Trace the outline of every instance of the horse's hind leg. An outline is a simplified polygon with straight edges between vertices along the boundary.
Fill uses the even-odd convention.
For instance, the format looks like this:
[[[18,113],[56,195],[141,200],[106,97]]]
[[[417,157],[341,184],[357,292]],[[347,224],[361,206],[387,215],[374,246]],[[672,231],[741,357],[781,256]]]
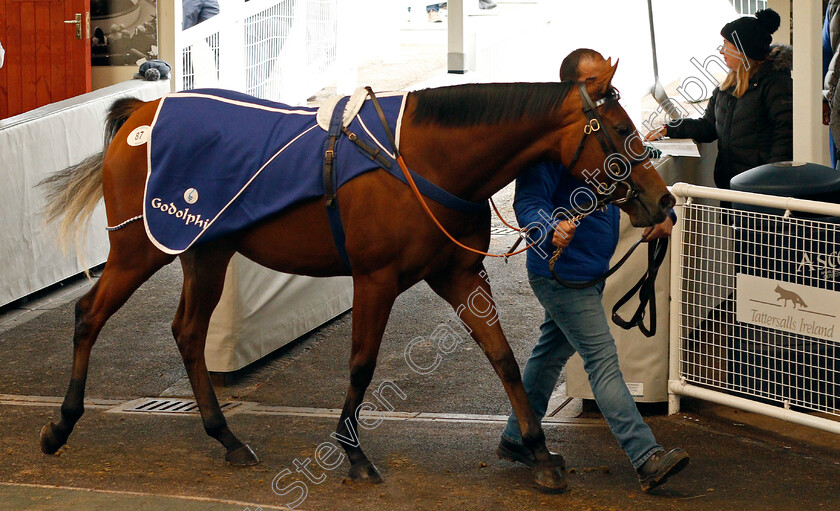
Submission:
[[[526,394],[517,363],[501,328],[490,292],[490,285],[478,275],[485,272],[483,266],[468,270],[456,270],[425,279],[431,288],[450,303],[455,309],[475,340],[482,348],[502,382],[510,400],[521,429],[523,443],[533,452],[538,461],[538,465],[535,469],[535,477],[538,484],[551,491],[561,491],[567,487],[563,470],[555,465],[546,447],[544,434]]]
[[[382,338],[391,309],[398,293],[396,278],[354,277],[354,289],[352,335],[352,349],[350,361],[350,384],[336,433],[332,436],[344,447],[351,464],[349,475],[350,479],[381,483],[382,478],[375,466],[369,460],[361,448],[358,433],[358,415],[359,407],[363,402],[366,390],[372,379]]]
[[[137,288],[163,266],[174,258],[154,249],[141,231],[137,231],[146,245],[141,247],[123,245],[128,238],[111,237],[112,248],[102,274],[90,291],[77,301],[75,311],[74,350],[70,384],[61,408],[61,418],[57,425],[51,422],[42,428],[40,436],[41,450],[47,454],[55,453],[67,440],[77,422],[84,412],[83,400],[91,350],[103,325],[126,301]],[[130,232],[127,228],[120,235],[125,236]],[[138,229],[137,224],[131,229]]]
[[[172,325],[172,330],[186,369],[201,415],[206,433],[220,442],[227,449],[226,460],[235,465],[252,465],[260,462],[250,447],[239,440],[229,429],[220,408],[207,368],[204,354],[207,331],[211,315],[221,296],[227,265],[234,251],[228,249],[205,245],[182,254],[181,258],[184,274],[184,283],[179,307]]]

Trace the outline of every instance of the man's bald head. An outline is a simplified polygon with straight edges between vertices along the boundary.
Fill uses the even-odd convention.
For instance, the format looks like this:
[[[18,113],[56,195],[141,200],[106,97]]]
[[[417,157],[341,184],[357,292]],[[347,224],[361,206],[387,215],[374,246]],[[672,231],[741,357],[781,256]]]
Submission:
[[[594,50],[586,48],[580,48],[573,51],[566,56],[562,62],[560,68],[560,77],[561,81],[586,81],[595,79],[603,69],[606,59],[598,52]]]

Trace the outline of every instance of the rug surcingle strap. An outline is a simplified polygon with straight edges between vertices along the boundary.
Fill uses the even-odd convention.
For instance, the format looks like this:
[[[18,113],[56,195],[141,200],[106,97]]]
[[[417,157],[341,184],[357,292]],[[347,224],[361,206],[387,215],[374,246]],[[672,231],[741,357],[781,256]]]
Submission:
[[[326,204],[328,208],[334,207],[336,192],[335,153],[335,149],[336,143],[341,133],[343,118],[343,113],[349,99],[349,97],[344,97],[337,102],[334,108],[332,115],[327,139],[324,150],[324,159],[323,172]]]
[[[335,106],[331,118],[327,141],[325,145],[324,156],[323,174],[325,193],[325,202],[331,231],[336,247],[343,262],[347,268],[351,268],[345,245],[345,235],[336,200],[337,187],[335,170],[336,144],[341,133],[343,120],[343,114],[350,97],[343,97]]]
[[[345,128],[343,131],[350,141],[351,141],[369,158],[373,161],[377,162],[382,168],[389,169],[391,168],[392,162],[385,157],[379,148],[375,148]]]

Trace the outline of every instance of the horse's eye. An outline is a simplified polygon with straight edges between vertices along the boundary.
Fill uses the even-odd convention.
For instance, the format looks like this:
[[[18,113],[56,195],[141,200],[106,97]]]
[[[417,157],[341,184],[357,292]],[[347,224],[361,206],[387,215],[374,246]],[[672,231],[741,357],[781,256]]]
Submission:
[[[614,127],[616,128],[615,129],[618,134],[622,136],[629,136],[631,132],[631,129],[626,125],[618,125]]]

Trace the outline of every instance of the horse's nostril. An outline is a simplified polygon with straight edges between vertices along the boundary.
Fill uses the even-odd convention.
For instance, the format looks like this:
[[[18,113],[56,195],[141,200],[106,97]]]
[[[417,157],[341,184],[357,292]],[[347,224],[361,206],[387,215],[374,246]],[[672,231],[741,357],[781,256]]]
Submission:
[[[675,204],[676,204],[676,200],[674,196],[669,193],[663,195],[660,200],[660,204],[663,209],[668,210],[672,209]]]

